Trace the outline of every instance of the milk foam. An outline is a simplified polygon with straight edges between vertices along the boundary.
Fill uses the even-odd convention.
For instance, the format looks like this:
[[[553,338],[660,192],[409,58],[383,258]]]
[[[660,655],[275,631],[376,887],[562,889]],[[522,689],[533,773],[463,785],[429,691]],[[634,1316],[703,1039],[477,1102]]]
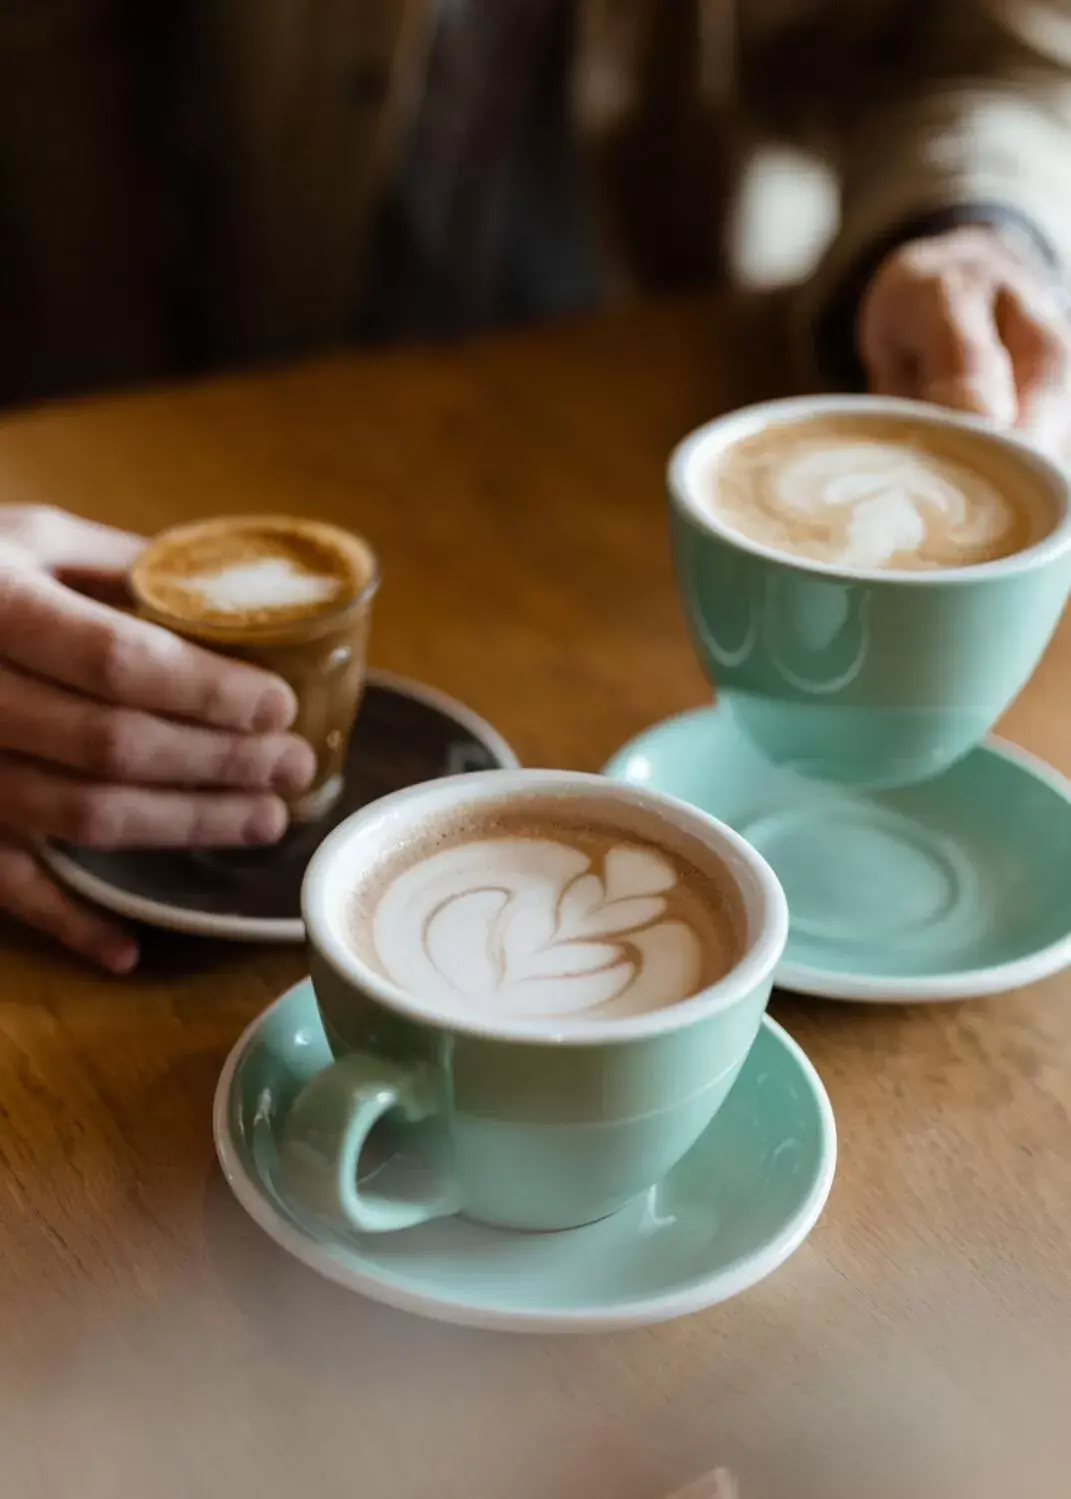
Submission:
[[[254,610],[293,608],[324,603],[340,592],[341,584],[337,577],[315,575],[300,569],[291,559],[283,557],[266,557],[230,565],[216,572],[194,576],[168,578],[170,584],[202,599],[214,612],[239,614]]]
[[[729,527],[773,549],[848,568],[863,570],[968,567],[1010,555],[1033,544],[1055,524],[1055,512],[1044,484],[1022,459],[978,433],[966,433],[896,418],[846,415],[775,424],[728,449],[708,472],[707,504]]]
[[[862,568],[886,567],[899,553],[919,554],[931,538],[945,546],[971,554],[995,547],[1015,523],[1016,509],[983,475],[935,455],[912,452],[900,444],[870,441],[813,449],[779,463],[767,491],[767,503],[774,514],[788,522],[802,521],[818,529],[839,513],[848,520],[839,545],[829,554],[836,562]]]
[[[621,1017],[661,1008],[693,995],[701,983],[703,960],[699,937],[686,922],[668,917],[666,895],[678,884],[679,874],[667,857],[653,849],[620,842],[598,859],[562,841],[506,835],[451,846],[403,870],[381,894],[373,916],[372,943],[381,971],[397,985],[448,1012],[514,1018],[574,1016]]]

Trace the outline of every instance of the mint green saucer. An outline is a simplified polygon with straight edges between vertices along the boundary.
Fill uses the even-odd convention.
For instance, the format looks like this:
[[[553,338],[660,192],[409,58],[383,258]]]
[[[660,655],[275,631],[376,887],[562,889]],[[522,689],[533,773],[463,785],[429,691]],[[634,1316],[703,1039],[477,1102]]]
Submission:
[[[997,993],[1040,980],[1071,964],[1071,784],[1033,756],[993,739],[942,775],[924,784],[891,792],[869,793],[810,780],[763,759],[723,709],[709,707],[681,715],[655,726],[621,749],[604,769],[607,775],[679,797],[726,821],[767,857],[785,888],[790,910],[790,936],[777,981],[782,987],[835,999],[877,1002],[941,1001]]]
[[[287,1111],[301,1086],[331,1060],[308,980],[296,985],[246,1029],[224,1066],[214,1100],[214,1134],[222,1170],[240,1204],[277,1243],[313,1270],[374,1300],[436,1319],[491,1328],[546,1332],[605,1330],[668,1320],[715,1304],[748,1289],[782,1264],[807,1237],[826,1201],[834,1174],[836,1142],[833,1114],[823,1085],[801,1049],[768,1017],[729,1098],[699,1142],[671,1174],[645,1197],[601,1223],[560,1233],[522,1233],[493,1229],[455,1216],[398,1233],[348,1237],[303,1224],[275,1192],[276,1140]]]

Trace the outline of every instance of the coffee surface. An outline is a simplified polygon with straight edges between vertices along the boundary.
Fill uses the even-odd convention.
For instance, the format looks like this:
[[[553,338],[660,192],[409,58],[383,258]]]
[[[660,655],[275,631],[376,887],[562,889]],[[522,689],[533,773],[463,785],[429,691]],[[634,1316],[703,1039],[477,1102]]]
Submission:
[[[936,426],[906,417],[837,415],[774,424],[730,447],[707,473],[704,503],[727,527],[771,549],[844,568],[918,570],[970,567],[1010,556],[1035,544],[1055,527],[1057,508],[1041,477],[1026,462],[982,434]]]
[[[401,988],[448,1014],[498,1018],[602,1019],[639,1015],[675,1004],[724,977],[743,954],[743,905],[726,869],[702,870],[668,847],[652,844],[594,817],[556,808],[553,816],[526,809],[474,812],[426,831],[375,866],[353,894],[348,911],[348,938],[358,956]]]
[[[180,529],[155,542],[135,571],[136,584],[148,604],[177,620],[217,626],[237,632],[318,620],[347,606],[365,583],[360,557],[345,534],[325,525],[300,519],[236,519]]]

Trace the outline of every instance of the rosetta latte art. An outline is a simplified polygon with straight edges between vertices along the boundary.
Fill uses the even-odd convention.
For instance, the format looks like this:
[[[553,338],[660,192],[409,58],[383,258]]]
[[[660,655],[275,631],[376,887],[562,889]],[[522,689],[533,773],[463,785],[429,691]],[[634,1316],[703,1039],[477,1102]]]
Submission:
[[[383,892],[373,918],[373,944],[381,970],[398,986],[448,1010],[516,1018],[594,1015],[621,1017],[663,1007],[694,994],[701,978],[702,952],[698,937],[687,923],[668,917],[666,894],[677,884],[678,874],[668,859],[653,849],[620,843],[598,860],[565,843],[539,838],[504,837],[471,842],[446,849],[405,870]]]

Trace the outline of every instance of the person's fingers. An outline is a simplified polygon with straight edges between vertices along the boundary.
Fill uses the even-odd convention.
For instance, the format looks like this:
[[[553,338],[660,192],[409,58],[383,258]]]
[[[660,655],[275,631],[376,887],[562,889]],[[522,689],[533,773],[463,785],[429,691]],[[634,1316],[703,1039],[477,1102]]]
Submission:
[[[868,290],[861,306],[856,331],[859,356],[865,372],[868,389],[876,394],[904,398],[918,397],[918,357],[912,341],[904,336],[903,318],[896,315],[897,303],[903,293],[895,272],[885,269]]]
[[[1012,361],[1000,335],[995,314],[997,291],[1010,274],[1012,263],[1002,245],[991,234],[958,233],[910,243],[893,252],[878,270],[861,303],[857,330],[858,346],[871,389],[945,405],[986,417],[998,425],[1012,425],[1018,414],[1018,393]]]
[[[12,750],[110,782],[269,789],[288,796],[306,789],[316,772],[315,753],[304,740],[288,734],[234,734],[171,721],[138,710],[112,707],[0,664],[0,749]]]
[[[0,505],[0,536],[22,547],[47,571],[94,576],[125,576],[146,544],[145,538],[91,521],[46,505]]]
[[[983,416],[1000,425],[1011,425],[1018,415],[1018,396],[1011,358],[999,334],[989,289],[950,278],[922,284],[917,312],[915,353],[918,363],[918,395],[924,400]]]
[[[282,731],[293,721],[297,700],[288,684],[262,670],[200,648],[162,628],[79,595],[48,576],[5,564],[0,556],[0,655],[13,665],[77,689],[103,701],[241,732]]]
[[[286,829],[288,816],[285,804],[272,793],[189,792],[119,785],[76,777],[6,752],[0,755],[0,823],[38,837],[56,837],[80,845],[104,848],[131,847],[221,847],[277,843]]]
[[[140,956],[137,943],[120,923],[92,909],[60,889],[52,880],[29,850],[0,837],[0,908],[12,917],[52,936],[76,954],[117,974],[129,973],[136,965]]]
[[[1071,330],[1064,315],[1044,296],[1026,285],[1010,284],[1003,287],[997,301],[997,324],[1013,365],[1018,392],[1018,428],[1039,445],[1062,454],[1071,433]]]
[[[1065,463],[1068,455],[1068,442],[1071,431],[1069,416],[1071,412],[1071,386],[1066,379],[1056,384],[1038,385],[1023,398],[1017,430],[1040,449]]]
[[[919,395],[919,368],[918,361],[914,354],[891,345],[877,345],[872,349],[870,358],[865,361],[867,376],[867,388],[875,394],[898,398],[917,399]]]

